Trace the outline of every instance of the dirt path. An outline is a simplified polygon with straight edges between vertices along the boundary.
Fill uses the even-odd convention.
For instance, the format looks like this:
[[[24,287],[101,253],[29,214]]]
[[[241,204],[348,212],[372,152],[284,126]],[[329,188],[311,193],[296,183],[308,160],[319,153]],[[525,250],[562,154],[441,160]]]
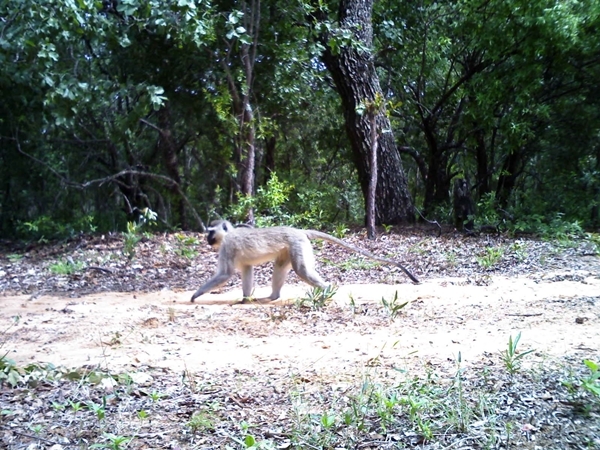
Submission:
[[[476,279],[460,278],[428,278],[419,285],[356,284],[340,286],[332,305],[318,312],[294,307],[293,300],[279,301],[277,305],[229,305],[242,294],[238,289],[205,296],[200,303],[189,304],[190,292],[164,290],[150,294],[101,293],[74,299],[50,296],[10,296],[1,298],[0,330],[7,330],[3,351],[20,365],[32,362],[48,362],[69,367],[96,366],[112,370],[125,370],[137,367],[166,367],[177,371],[208,372],[247,370],[254,372],[316,371],[325,375],[345,372],[377,362],[382,367],[401,367],[456,358],[459,351],[465,364],[479,363],[488,355],[505,349],[510,336],[522,332],[521,349],[535,348],[539,360],[548,356],[579,355],[598,358],[600,352],[600,276],[584,271],[571,271],[568,276],[557,273],[513,277],[493,276]],[[392,301],[397,290],[399,303],[409,302],[393,321],[380,299]],[[289,299],[304,295],[305,285],[284,287],[284,296]],[[269,294],[267,287],[256,292],[258,296]],[[15,316],[21,317],[11,328]]]

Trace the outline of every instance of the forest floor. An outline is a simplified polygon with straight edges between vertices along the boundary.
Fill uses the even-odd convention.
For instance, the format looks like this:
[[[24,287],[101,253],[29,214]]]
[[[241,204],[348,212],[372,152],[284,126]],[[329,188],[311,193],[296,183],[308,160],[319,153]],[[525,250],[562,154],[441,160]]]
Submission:
[[[65,243],[17,248],[5,243],[0,247],[0,441],[7,449],[66,448],[204,449],[249,448],[371,448],[468,449],[473,448],[600,449],[600,388],[592,363],[600,363],[600,257],[590,241],[572,241],[567,245],[533,239],[486,235],[473,237],[448,232],[439,237],[424,229],[403,229],[369,242],[361,232],[347,235],[348,242],[403,262],[422,282],[415,286],[401,271],[365,260],[333,245],[314,242],[319,273],[339,288],[330,303],[323,307],[307,299],[307,287],[292,274],[278,302],[239,304],[241,290],[238,276],[219,292],[205,295],[192,304],[189,296],[214,270],[216,255],[208,250],[202,236],[180,233],[145,236],[130,253],[122,235],[82,236]],[[257,298],[269,295],[270,264],[256,270]]]

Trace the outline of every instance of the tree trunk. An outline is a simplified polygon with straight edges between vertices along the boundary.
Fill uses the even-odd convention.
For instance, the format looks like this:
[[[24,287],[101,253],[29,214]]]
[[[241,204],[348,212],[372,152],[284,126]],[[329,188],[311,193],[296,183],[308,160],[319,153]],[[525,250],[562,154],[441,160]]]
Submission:
[[[498,183],[496,191],[496,202],[499,208],[506,208],[506,207],[511,196],[516,182],[517,177],[519,174],[523,156],[522,150],[518,149],[515,149],[508,154],[502,168],[501,174],[498,180]]]
[[[375,227],[376,206],[375,204],[377,180],[377,158],[378,136],[376,111],[369,111],[371,133],[370,168],[370,175],[369,186],[366,204],[366,219],[368,238],[371,239],[375,239],[376,232]]]
[[[478,128],[475,132],[476,150],[477,174],[477,187],[478,197],[481,198],[490,191],[490,184],[488,156],[485,140],[485,134],[484,130]]]
[[[357,107],[373,101],[378,93],[383,96],[373,61],[373,56],[369,49],[372,47],[372,25],[371,20],[373,0],[340,0],[339,26],[352,32],[354,39],[362,44],[362,48],[357,48],[356,44],[346,44],[336,52],[328,44],[330,39],[337,39],[333,34],[319,36],[324,45],[323,60],[333,79],[342,100],[347,132],[349,136],[364,198],[368,197],[370,173],[371,128],[368,114],[359,114]],[[391,128],[390,122],[383,107],[376,116],[377,128],[382,131],[378,141],[377,158],[379,162],[375,200],[376,218],[377,224],[393,224],[414,222],[413,202],[409,192],[401,160]]]
[[[248,36],[252,38],[251,42],[239,41],[239,57],[244,75],[244,80],[238,80],[236,74],[230,69],[231,59],[236,45],[229,44],[227,56],[220,61],[227,78],[227,82],[233,103],[233,111],[239,125],[239,129],[236,139],[236,150],[239,157],[238,179],[240,193],[245,196],[254,196],[256,156],[256,136],[254,118],[254,113],[251,101],[253,90],[254,70],[258,45],[259,28],[261,8],[259,0],[251,0],[250,3],[242,2],[240,7],[244,13],[243,20],[243,27]],[[251,207],[247,212],[246,218],[249,223],[254,224],[254,212]]]
[[[177,204],[176,208],[179,218],[179,223],[182,229],[187,231],[188,225],[186,218],[186,213],[185,202],[180,196],[181,179],[179,171],[179,164],[177,152],[178,145],[175,141],[172,134],[171,127],[170,113],[167,106],[163,106],[158,112],[158,124],[159,132],[157,146],[164,158],[165,168],[168,174],[177,184],[170,187],[174,199]]]

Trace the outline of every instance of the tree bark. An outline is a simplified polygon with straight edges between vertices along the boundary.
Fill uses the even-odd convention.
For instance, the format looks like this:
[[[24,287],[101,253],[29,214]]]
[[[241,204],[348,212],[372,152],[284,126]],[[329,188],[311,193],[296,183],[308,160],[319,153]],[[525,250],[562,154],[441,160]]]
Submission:
[[[367,205],[366,218],[368,238],[371,239],[375,239],[376,232],[375,227],[376,206],[375,204],[378,166],[377,161],[378,133],[377,128],[376,115],[376,111],[370,111],[369,113],[371,132],[370,166],[370,176],[368,193],[366,205]]]
[[[331,74],[336,87],[341,97],[344,111],[346,129],[349,136],[364,198],[368,197],[370,174],[371,126],[368,114],[360,114],[356,109],[362,104],[373,102],[379,92],[383,97],[371,50],[373,35],[371,19],[373,0],[341,0],[339,6],[339,28],[351,31],[354,40],[361,44],[361,49],[355,43],[345,44],[335,52],[328,43],[330,39],[336,39],[334,32],[319,37],[325,49],[322,56],[324,63]],[[393,224],[413,222],[415,218],[412,199],[409,192],[399,152],[391,128],[390,122],[383,107],[376,116],[377,129],[382,131],[378,141],[378,149],[377,158],[379,162],[375,201],[377,224]]]

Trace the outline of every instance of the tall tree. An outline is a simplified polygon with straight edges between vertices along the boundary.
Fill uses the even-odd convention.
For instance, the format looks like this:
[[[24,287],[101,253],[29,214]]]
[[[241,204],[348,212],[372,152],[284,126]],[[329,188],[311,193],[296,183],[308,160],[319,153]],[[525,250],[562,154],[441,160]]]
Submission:
[[[318,8],[313,15],[321,32],[317,35],[323,47],[322,58],[332,77],[342,101],[346,127],[352,148],[360,182],[364,198],[368,197],[369,188],[372,140],[371,125],[368,114],[362,114],[361,106],[375,101],[377,97],[383,98],[382,92],[372,53],[373,39],[372,16],[373,0],[340,0],[337,19],[334,25],[324,8]],[[376,118],[377,128],[382,131],[378,138],[377,153],[378,168],[375,202],[376,223],[395,224],[414,221],[413,205],[402,163],[385,109],[381,107]]]

